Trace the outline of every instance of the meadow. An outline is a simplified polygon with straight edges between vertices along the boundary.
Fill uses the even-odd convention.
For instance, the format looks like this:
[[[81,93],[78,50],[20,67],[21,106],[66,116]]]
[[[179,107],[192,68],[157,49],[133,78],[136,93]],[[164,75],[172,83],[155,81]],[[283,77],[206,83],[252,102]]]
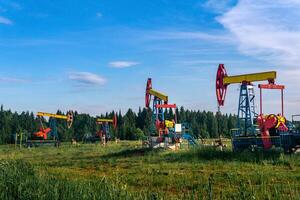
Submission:
[[[279,150],[233,153],[230,148],[220,151],[210,147],[203,147],[184,149],[175,152],[158,149],[154,150],[142,148],[141,143],[122,141],[117,144],[112,142],[105,146],[97,144],[81,144],[75,147],[65,143],[60,148],[46,147],[16,149],[12,146],[0,146],[0,199],[300,199],[300,155],[285,155]]]

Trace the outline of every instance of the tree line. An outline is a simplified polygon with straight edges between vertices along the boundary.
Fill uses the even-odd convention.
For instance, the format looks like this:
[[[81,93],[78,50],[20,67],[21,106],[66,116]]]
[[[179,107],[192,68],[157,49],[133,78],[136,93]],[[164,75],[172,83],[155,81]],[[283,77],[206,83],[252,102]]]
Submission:
[[[138,112],[134,112],[131,108],[124,115],[120,111],[116,112],[114,111],[94,117],[87,114],[79,114],[76,110],[74,113],[74,119],[72,127],[69,130],[65,121],[57,119],[57,130],[61,141],[69,141],[74,138],[80,141],[86,134],[93,135],[101,128],[95,122],[97,117],[106,118],[112,118],[116,113],[118,121],[116,129],[111,128],[111,137],[123,140],[135,140],[151,134],[155,129],[153,126],[152,111],[145,108],[139,108]],[[176,115],[178,123],[185,123],[189,124],[191,134],[198,138],[215,138],[221,135],[225,137],[230,137],[230,129],[234,128],[236,123],[236,116],[232,115],[223,115],[219,113],[215,113],[208,111],[201,111],[187,110],[182,107],[174,111],[171,109],[166,111],[165,116],[166,119],[174,119]],[[39,118],[34,115],[34,113],[29,111],[20,113],[14,112],[10,110],[4,110],[3,106],[1,106],[0,113],[0,144],[12,143],[13,139],[13,134],[20,133],[31,134],[38,131],[41,125],[45,127],[49,126],[48,121],[44,118]],[[56,114],[64,114],[59,109]]]

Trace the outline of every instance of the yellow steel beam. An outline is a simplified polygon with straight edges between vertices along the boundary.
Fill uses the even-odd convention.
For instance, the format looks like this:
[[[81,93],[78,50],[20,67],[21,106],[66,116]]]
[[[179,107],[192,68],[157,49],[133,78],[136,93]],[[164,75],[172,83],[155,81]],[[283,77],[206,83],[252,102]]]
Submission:
[[[234,76],[230,76],[224,77],[223,83],[226,84],[230,84],[246,82],[254,82],[259,81],[272,80],[276,79],[276,71],[271,71],[267,72],[257,73],[250,74],[238,75]]]
[[[104,122],[113,123],[113,119],[103,119],[99,118],[95,121],[98,122]]]
[[[37,115],[38,116],[43,116],[50,117],[58,119],[63,119],[67,120],[68,118],[68,117],[64,115],[60,115],[49,113],[42,112],[38,112]]]
[[[150,88],[149,93],[154,96],[159,98],[160,99],[164,101],[168,101],[168,96],[155,90],[151,89]]]

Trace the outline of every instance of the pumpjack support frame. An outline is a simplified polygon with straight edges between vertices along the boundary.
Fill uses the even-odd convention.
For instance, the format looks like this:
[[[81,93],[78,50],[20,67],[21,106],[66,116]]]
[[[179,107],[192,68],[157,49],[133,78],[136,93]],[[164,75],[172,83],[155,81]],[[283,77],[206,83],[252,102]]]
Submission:
[[[153,99],[152,105],[152,109],[153,113],[152,118],[153,121],[157,132],[160,130],[165,128],[164,121],[165,123],[165,110],[169,108],[175,109],[177,107],[176,104],[168,104],[168,96],[160,92],[153,89],[152,86],[152,79],[150,78],[149,77],[146,84],[145,101],[145,106],[146,108],[150,108],[150,104],[152,99]],[[175,116],[175,124],[177,120],[176,119],[176,113]]]
[[[275,71],[264,72],[260,73],[248,74],[233,76],[228,76],[224,64],[220,64],[217,71],[216,82],[216,93],[218,105],[218,108],[224,105],[225,98],[228,85],[237,83],[241,85],[240,90],[237,125],[237,128],[231,130],[233,151],[238,151],[252,147],[257,147],[267,149],[271,148],[273,146],[283,148],[285,152],[291,152],[300,147],[300,132],[297,132],[294,128],[290,129],[287,127],[293,127],[288,125],[284,116],[283,95],[284,85],[279,85],[275,84],[276,75]],[[281,114],[275,115],[274,114],[268,115],[263,115],[262,94],[262,89],[276,89],[281,90]],[[268,84],[259,84],[260,94],[260,114],[256,114],[254,87],[251,83],[258,81],[268,81]]]
[[[237,126],[240,130],[242,135],[246,136],[250,135],[254,135],[256,131],[256,127],[254,121],[254,120],[257,116],[256,110],[255,107],[255,96],[254,89],[253,85],[247,83],[243,83],[240,88],[240,93],[239,100]]]

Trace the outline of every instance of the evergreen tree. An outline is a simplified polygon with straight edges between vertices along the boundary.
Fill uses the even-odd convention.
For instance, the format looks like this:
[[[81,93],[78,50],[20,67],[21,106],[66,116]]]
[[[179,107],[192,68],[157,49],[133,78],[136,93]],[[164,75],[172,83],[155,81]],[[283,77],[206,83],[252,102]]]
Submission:
[[[166,119],[173,119],[176,113],[177,123],[189,123],[191,132],[195,136],[205,138],[209,137],[213,138],[218,137],[220,133],[224,136],[230,137],[230,130],[236,126],[236,115],[223,115],[219,113],[214,114],[213,112],[186,110],[181,106],[180,109],[176,108],[174,114],[173,109],[168,109],[166,113]],[[138,112],[136,113],[130,108],[123,117],[121,110],[117,114],[117,128],[114,130],[111,125],[111,136],[123,139],[132,140],[140,138],[143,135],[148,136],[156,132],[152,116],[152,110],[144,108],[143,109],[139,108]],[[31,112],[13,113],[9,110],[4,110],[3,106],[0,107],[0,144],[4,144],[12,142],[12,136],[17,133],[26,132],[31,134],[38,131],[41,124],[45,127],[50,126],[44,117],[38,118]],[[73,137],[80,141],[85,134],[89,134],[94,135],[99,128],[96,124],[96,118],[86,114],[79,114],[76,110],[74,113],[74,121],[72,126],[69,130],[65,120],[57,119],[57,127],[60,139],[63,141],[70,141]],[[100,114],[100,118],[113,118],[115,112],[113,111],[109,113]],[[58,110],[56,114],[64,114],[62,111]]]
[[[136,133],[136,116],[134,112],[133,113],[132,109],[128,109],[128,110],[124,117],[124,125],[123,123],[125,135],[125,139],[130,140],[135,140],[136,138],[135,131]]]

